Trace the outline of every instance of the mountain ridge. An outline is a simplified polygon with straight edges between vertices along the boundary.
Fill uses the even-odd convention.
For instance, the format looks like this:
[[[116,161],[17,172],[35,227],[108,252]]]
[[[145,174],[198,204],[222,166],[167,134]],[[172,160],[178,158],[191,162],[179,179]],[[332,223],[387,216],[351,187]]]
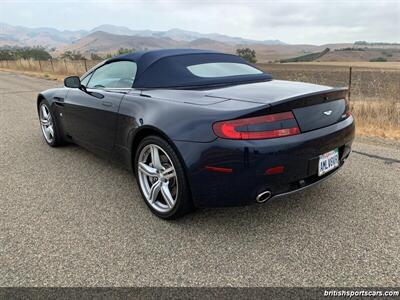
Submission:
[[[15,26],[0,22],[0,48],[7,46],[27,47],[40,46],[45,48],[53,57],[57,57],[66,51],[72,51],[79,52],[88,58],[94,53],[105,56],[116,52],[121,48],[140,50],[146,50],[166,48],[192,48],[214,50],[222,52],[235,54],[237,49],[248,47],[256,51],[258,62],[270,62],[299,57],[320,52],[327,48],[333,50],[317,60],[330,61],[366,61],[383,58],[394,62],[399,59],[398,50],[400,46],[394,45],[382,45],[376,46],[372,45],[362,45],[364,51],[354,51],[361,47],[353,43],[336,43],[323,45],[287,44],[277,40],[254,40],[214,33],[207,34],[175,28],[166,31],[134,30],[124,26],[105,24],[96,27],[91,30],[61,30],[48,27],[32,28],[21,26]]]
[[[74,51],[88,55],[94,52],[103,55],[115,52],[121,48],[134,49],[138,51],[145,50],[150,50],[164,48],[191,48],[213,50],[222,52],[235,54],[237,48],[250,47],[256,51],[259,62],[265,62],[278,60],[293,57],[312,52],[319,52],[328,47],[332,49],[352,46],[352,44],[332,44],[319,46],[311,45],[291,45],[287,44],[281,45],[266,45],[261,43],[249,45],[241,44],[230,44],[203,37],[188,41],[179,40],[168,37],[117,35],[102,31],[95,31],[77,40],[73,43],[60,48],[58,54],[60,54],[65,51]]]
[[[33,28],[22,26],[16,26],[0,22],[0,46],[36,46],[40,45],[46,48],[58,48],[66,45],[99,31],[117,35],[122,35],[140,37],[165,38],[170,38],[179,42],[191,42],[200,38],[205,38],[229,44],[235,44],[252,45],[250,44],[280,45],[287,44],[279,40],[255,40],[214,33],[203,33],[175,28],[164,31],[144,30],[134,30],[125,26],[120,26],[108,24],[102,24],[90,30],[61,30],[49,27],[43,27]]]

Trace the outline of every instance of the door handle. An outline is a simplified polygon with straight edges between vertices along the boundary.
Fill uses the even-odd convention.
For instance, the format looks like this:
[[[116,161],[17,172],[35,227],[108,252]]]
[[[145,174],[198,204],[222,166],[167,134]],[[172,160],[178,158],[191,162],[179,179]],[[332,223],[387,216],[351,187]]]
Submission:
[[[111,107],[112,106],[112,102],[106,101],[102,101],[102,105],[107,107]]]

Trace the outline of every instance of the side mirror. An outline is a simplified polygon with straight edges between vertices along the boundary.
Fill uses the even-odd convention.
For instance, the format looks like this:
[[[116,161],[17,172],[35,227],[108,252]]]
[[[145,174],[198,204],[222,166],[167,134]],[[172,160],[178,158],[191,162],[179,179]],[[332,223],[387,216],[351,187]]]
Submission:
[[[64,86],[70,88],[81,88],[81,82],[79,77],[77,76],[69,76],[64,79]]]

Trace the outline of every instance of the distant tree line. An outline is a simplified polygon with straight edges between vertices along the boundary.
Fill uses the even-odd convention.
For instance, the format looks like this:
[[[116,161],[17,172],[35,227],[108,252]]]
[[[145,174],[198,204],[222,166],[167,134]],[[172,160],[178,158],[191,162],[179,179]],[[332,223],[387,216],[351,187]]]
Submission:
[[[52,58],[52,57],[44,48],[40,47],[9,47],[11,48],[6,48],[0,49],[0,60],[14,60],[23,59],[44,60],[48,60]]]
[[[395,43],[379,42],[373,42],[361,41],[357,41],[353,44],[358,45],[369,45],[378,46],[376,45],[381,46],[400,45],[400,43]]]
[[[0,60],[17,60],[22,59],[45,60],[49,60],[53,58],[46,49],[42,47],[10,47],[6,47],[0,48]],[[132,48],[119,48],[116,52],[107,54],[102,56],[96,53],[91,53],[89,58],[92,60],[102,60],[110,58],[114,56],[132,52],[136,50]],[[84,60],[89,59],[79,51],[69,51],[69,50],[62,53],[59,57],[60,59],[73,60]]]
[[[114,53],[107,53],[106,55],[102,56],[100,54],[92,52],[90,55],[90,59],[93,60],[102,60],[106,59],[119,55],[128,53],[135,52],[135,49],[131,48],[120,48]],[[73,60],[85,60],[88,58],[79,51],[66,51],[60,55],[61,60],[62,59]]]
[[[336,51],[365,51],[369,49],[365,47],[364,48],[348,47],[344,48],[340,48],[333,50]]]
[[[382,57],[376,57],[378,58],[373,58],[368,61],[370,62],[387,62],[387,59]]]

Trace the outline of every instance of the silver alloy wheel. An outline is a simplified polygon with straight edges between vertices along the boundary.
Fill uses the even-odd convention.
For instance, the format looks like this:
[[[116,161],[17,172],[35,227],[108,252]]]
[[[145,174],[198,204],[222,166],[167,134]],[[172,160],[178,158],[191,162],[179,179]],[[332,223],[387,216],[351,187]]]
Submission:
[[[140,187],[148,203],[157,211],[163,213],[170,212],[174,207],[176,203],[178,195],[178,184],[177,175],[172,161],[166,152],[160,147],[154,144],[149,144],[144,147],[139,154],[137,166],[138,170],[138,176]]]
[[[55,137],[54,130],[53,120],[52,119],[51,114],[48,108],[45,104],[41,104],[39,112],[40,121],[41,125],[42,132],[47,142],[51,144],[54,140]]]

